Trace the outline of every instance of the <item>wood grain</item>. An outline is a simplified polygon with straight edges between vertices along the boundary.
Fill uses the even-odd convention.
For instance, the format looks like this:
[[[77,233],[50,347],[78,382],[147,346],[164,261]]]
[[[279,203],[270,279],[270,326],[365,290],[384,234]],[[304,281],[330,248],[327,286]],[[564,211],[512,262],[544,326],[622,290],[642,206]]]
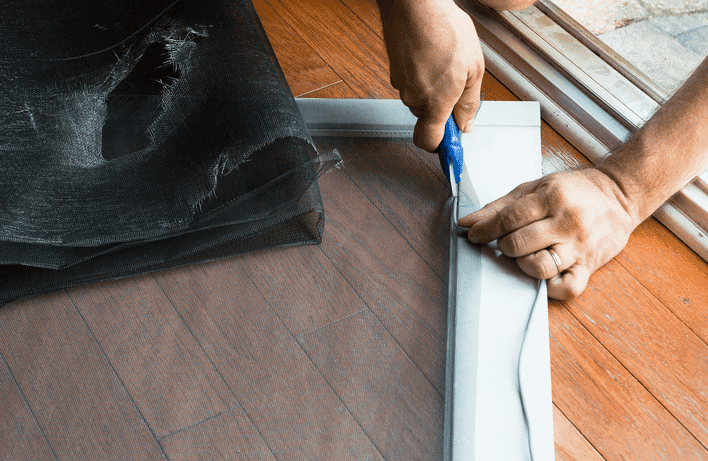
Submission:
[[[437,162],[437,155],[432,155],[417,148],[408,140],[360,138],[330,138],[316,141],[325,150],[337,148],[345,162],[342,170],[421,258],[429,265],[441,280],[447,281],[449,235],[445,230],[449,225],[449,216],[445,204],[451,194],[449,185],[439,165],[425,161],[422,157],[433,157]]]
[[[554,436],[555,441],[556,461],[600,461],[604,459],[578,430],[554,404],[553,410]]]
[[[558,303],[552,303],[549,310],[551,361],[554,403],[606,460],[651,459],[669,460],[688,459],[703,459],[706,454],[705,449],[637,379],[599,343],[597,339],[566,309]]]
[[[80,315],[65,293],[60,292],[21,301],[0,310],[0,352],[5,359],[55,454],[60,459],[147,459],[151,460],[166,459],[145,422]]]
[[[443,387],[444,339],[445,319],[443,313],[447,295],[444,283],[363,194],[341,171],[332,171],[320,180],[327,212],[327,235],[322,244],[323,251],[406,352],[439,391]]]
[[[369,310],[347,318],[337,323],[304,336],[299,340],[306,351],[386,460],[441,460],[442,456],[443,399],[412,361],[400,349],[393,338]]]
[[[296,248],[281,248],[263,251],[241,257],[236,260],[254,284],[259,287],[259,291],[284,323],[292,335],[297,337],[342,319],[367,308],[364,303],[318,247],[312,246],[305,246]]]
[[[708,342],[708,266],[702,259],[655,219],[651,218],[640,225],[632,235],[626,248],[617,258],[618,262],[649,291],[705,342]]]
[[[279,63],[285,75],[293,95],[298,96],[341,81],[339,77],[320,57],[272,8],[265,0],[253,0],[254,6],[270,41],[277,44],[274,50]]]
[[[339,82],[334,84],[326,86],[312,92],[304,94],[303,97],[316,98],[358,98],[359,96],[344,82]]]
[[[390,86],[388,75],[388,62],[383,42],[378,36],[338,0],[323,1],[319,0],[300,0],[296,3],[285,0],[267,0],[268,4],[289,24],[294,28],[305,41],[360,97],[380,98],[394,97],[398,94]]]
[[[342,403],[280,320],[239,266],[234,261],[224,260],[206,264],[176,269],[157,274],[157,280],[233,391],[249,417],[277,459],[380,459],[379,454],[352,416],[342,408]]]
[[[54,460],[55,456],[23,395],[3,358],[0,355],[0,456],[6,460],[24,460],[29,461]]]
[[[383,40],[383,29],[378,8],[377,5],[376,0],[342,0],[342,3],[348,8],[365,24]]]
[[[708,382],[700,377],[708,376],[708,346],[667,308],[626,272],[618,262],[612,261],[593,275],[587,289],[596,295],[592,297],[582,296],[566,303],[568,309],[642,384],[670,412],[704,445],[708,445],[708,429],[695,415],[703,414],[708,406]]]
[[[120,282],[107,281],[81,289],[73,289],[68,292],[118,375],[158,439],[238,406],[238,402],[208,359],[152,276],[147,275]]]
[[[161,440],[160,443],[171,461],[220,461],[243,460],[276,460],[274,456],[242,409],[236,408],[196,425],[192,426]]]

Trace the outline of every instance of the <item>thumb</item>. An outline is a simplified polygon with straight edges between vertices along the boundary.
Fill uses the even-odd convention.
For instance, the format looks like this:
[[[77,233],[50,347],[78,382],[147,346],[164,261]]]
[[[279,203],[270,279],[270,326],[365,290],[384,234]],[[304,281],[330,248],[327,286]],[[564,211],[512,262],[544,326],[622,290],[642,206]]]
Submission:
[[[429,152],[434,152],[435,150],[441,143],[444,135],[445,124],[449,115],[449,113],[442,118],[439,116],[432,116],[424,115],[419,117],[414,129],[414,133],[413,138],[414,144],[420,148]]]
[[[455,106],[453,111],[455,119],[459,129],[464,132],[469,132],[473,129],[474,118],[481,103],[481,92],[482,78],[470,77],[467,81],[466,87]]]

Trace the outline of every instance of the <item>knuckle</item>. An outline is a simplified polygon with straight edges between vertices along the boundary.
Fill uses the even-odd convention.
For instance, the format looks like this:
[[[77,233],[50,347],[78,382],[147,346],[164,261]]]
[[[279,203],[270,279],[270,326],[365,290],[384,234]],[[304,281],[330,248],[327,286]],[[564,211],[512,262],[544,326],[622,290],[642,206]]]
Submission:
[[[411,92],[405,89],[399,88],[399,94],[400,98],[404,105],[408,107],[412,110],[419,106],[419,102],[413,92]]]
[[[500,227],[501,232],[505,234],[509,233],[517,229],[519,224],[519,214],[513,207],[507,206],[500,211],[498,215],[498,219]]]
[[[526,246],[526,240],[521,232],[516,232],[507,235],[498,240],[498,246],[504,255],[511,257],[517,257],[522,256],[525,254],[524,250]]]
[[[573,237],[576,245],[584,246],[583,245],[587,239],[588,231],[592,225],[592,220],[583,210],[571,209],[566,209],[561,212],[558,217],[560,231],[565,234]]]
[[[456,105],[456,109],[459,111],[465,112],[466,113],[473,114],[476,110],[479,105],[479,101],[477,100],[475,101],[459,101]]]
[[[567,186],[565,182],[553,180],[555,178],[549,178],[549,186],[546,193],[546,199],[549,203],[549,205],[558,206],[566,205],[570,202],[573,191]]]

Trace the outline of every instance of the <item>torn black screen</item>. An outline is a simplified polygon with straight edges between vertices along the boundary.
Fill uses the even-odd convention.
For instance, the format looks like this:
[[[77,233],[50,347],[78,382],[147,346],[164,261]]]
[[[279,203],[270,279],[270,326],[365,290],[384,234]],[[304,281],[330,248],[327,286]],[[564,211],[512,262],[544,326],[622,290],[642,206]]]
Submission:
[[[320,242],[324,220],[316,177],[338,159],[335,153],[323,158],[315,149],[250,1],[193,0],[144,2],[110,0],[61,2],[12,2],[5,2],[0,27],[4,42],[0,50],[0,268],[0,303],[63,287],[221,257],[269,246]]]

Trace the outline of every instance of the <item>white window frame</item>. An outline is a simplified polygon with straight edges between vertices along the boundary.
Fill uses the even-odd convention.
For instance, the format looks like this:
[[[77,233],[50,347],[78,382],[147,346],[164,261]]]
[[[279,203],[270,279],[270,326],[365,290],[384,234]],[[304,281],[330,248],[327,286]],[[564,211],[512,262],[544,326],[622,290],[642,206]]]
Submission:
[[[593,162],[598,162],[643,125],[669,96],[653,82],[548,0],[538,0],[536,4],[521,11],[498,12],[470,0],[458,0],[459,5],[472,16],[480,38],[488,70],[522,100],[536,100],[541,103],[543,119]],[[708,262],[708,170],[706,170],[654,213],[654,216],[704,259]]]

